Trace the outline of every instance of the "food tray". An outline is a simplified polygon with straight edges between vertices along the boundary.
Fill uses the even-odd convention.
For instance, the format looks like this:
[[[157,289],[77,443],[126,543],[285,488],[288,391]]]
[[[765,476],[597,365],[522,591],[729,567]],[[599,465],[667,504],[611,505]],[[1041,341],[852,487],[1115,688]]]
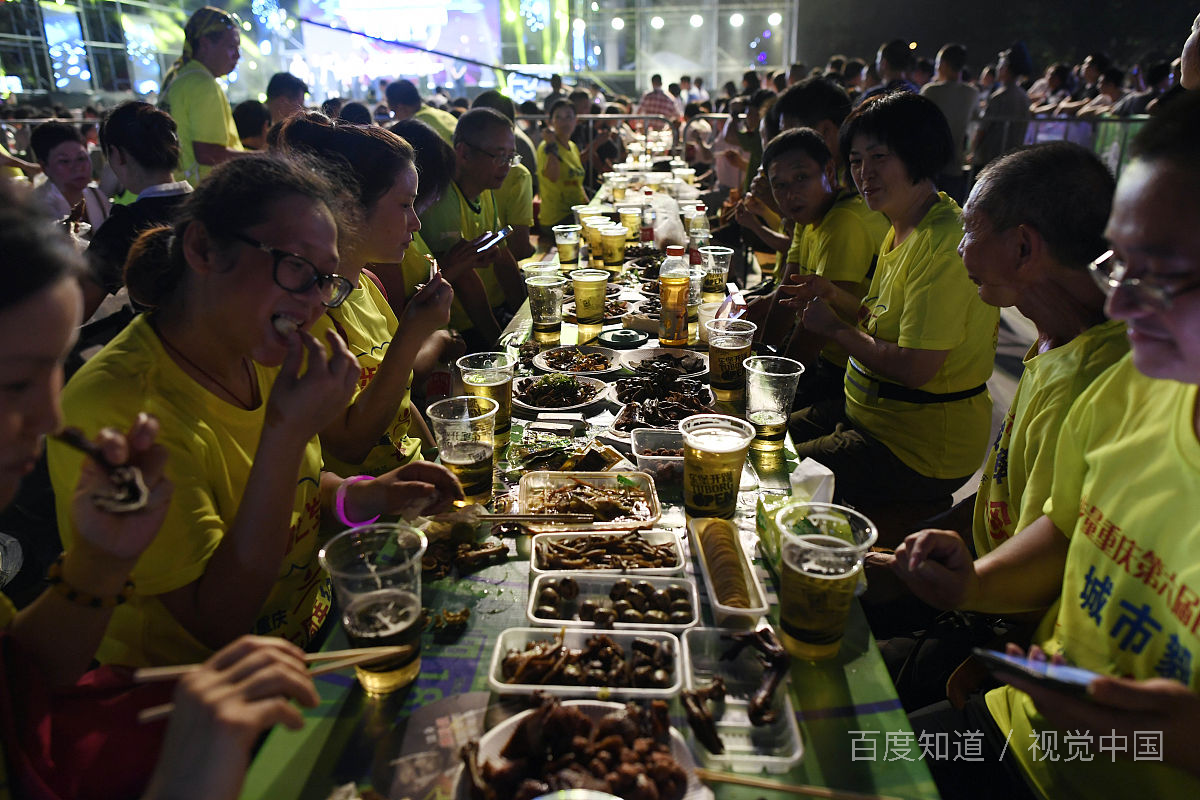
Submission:
[[[763,668],[757,661],[755,648],[747,646],[732,661],[720,661],[720,656],[733,644],[720,638],[733,631],[711,628],[693,628],[683,632],[685,687],[690,690],[710,685],[713,675],[721,675],[728,689],[724,702],[709,703],[725,752],[719,755],[709,753],[689,728],[687,734],[693,749],[707,765],[737,772],[757,772],[784,773],[800,761],[803,755],[803,747],[786,678],[777,688],[772,699],[777,720],[769,725],[754,727],[747,716],[749,699],[757,689]]]
[[[600,375],[616,372],[621,369],[620,352],[607,348],[585,345],[569,345],[571,346],[558,347],[539,353],[533,360],[534,365],[545,372],[559,372],[576,375]],[[567,370],[554,367],[548,363],[547,358],[550,354],[560,351],[573,351],[579,350],[586,354],[597,353],[607,358],[610,365],[605,369],[599,370]]]
[[[651,476],[659,486],[665,485],[682,484],[684,456],[647,455],[646,451],[661,449],[683,449],[683,435],[678,429],[640,428],[632,431],[630,435],[632,450],[637,462],[637,468]]]
[[[675,656],[670,685],[662,688],[646,688],[568,685],[564,684],[511,684],[504,681],[502,674],[502,661],[510,649],[522,650],[531,642],[555,639],[556,633],[552,628],[510,628],[502,631],[495,644],[488,674],[488,682],[491,690],[499,694],[530,694],[538,690],[553,695],[581,698],[610,699],[646,699],[655,698],[668,699],[677,696],[682,687],[682,674],[679,638],[670,633],[639,631],[597,631],[589,629],[566,629],[562,635],[564,646],[580,649],[584,647],[588,638],[601,634],[607,635],[625,651],[626,659],[630,657],[633,640],[640,638],[651,639],[671,648]]]
[[[690,358],[699,362],[697,368],[680,376],[690,378],[697,378],[707,374],[709,361],[708,354],[679,348],[658,348],[642,348],[622,353],[621,358],[624,368],[636,373],[636,366],[643,362],[651,360],[661,355]]]
[[[518,513],[544,513],[534,506],[534,501],[546,490],[583,482],[599,488],[629,486],[628,480],[647,497],[648,511],[646,517],[635,519],[623,519],[604,522],[600,521],[581,526],[573,525],[572,530],[606,531],[618,531],[651,527],[661,516],[661,508],[653,479],[644,472],[623,472],[618,475],[608,472],[585,472],[535,471],[521,475],[518,494]],[[561,531],[563,526],[550,523],[529,526],[532,531]],[[546,514],[552,519],[553,514]]]
[[[490,762],[499,765],[503,760],[500,754],[522,721],[535,712],[531,709],[504,720],[480,736],[478,756],[481,763]],[[683,737],[673,726],[670,731],[670,744],[672,755],[688,776],[687,788],[682,800],[713,800],[714,793],[696,777],[696,762]],[[577,708],[595,722],[615,711],[621,710],[623,706],[617,703],[589,700],[565,700],[562,706]],[[543,797],[570,800],[613,798],[610,794],[591,790],[575,789],[549,793]],[[453,800],[471,800],[470,783],[462,768],[459,768]]]
[[[530,405],[518,398],[517,391],[521,386],[540,380],[542,376],[518,378],[514,381],[512,399],[512,405],[519,410],[530,412],[568,412],[584,409],[609,399],[612,393],[612,386],[601,380],[580,374],[562,373],[563,374],[570,374],[581,383],[595,386],[601,390],[592,399],[582,403],[555,407]]]
[[[581,574],[594,575],[624,575],[641,577],[649,575],[672,576],[683,575],[685,568],[684,557],[680,540],[673,531],[659,529],[642,531],[639,534],[652,545],[670,544],[676,555],[676,567],[636,567],[623,570],[614,568],[605,569],[567,570],[576,576]],[[587,531],[576,531],[568,533],[543,533],[535,535],[532,540],[530,573],[534,576],[549,572],[560,572],[564,570],[541,566],[540,557],[542,543],[592,533]],[[598,535],[620,535],[625,532],[602,532]]]
[[[538,574],[531,588],[527,608],[527,617],[534,626],[578,628],[595,630],[594,622],[575,619],[553,619],[536,616],[535,610],[542,587],[550,580],[559,580],[569,576],[579,584],[579,595],[573,602],[564,604],[569,608],[586,599],[593,599],[600,605],[611,606],[612,602],[609,598],[609,590],[621,576],[606,573],[576,572],[546,572]],[[692,619],[686,624],[613,622],[613,630],[629,630],[636,631],[659,630],[679,633],[698,624],[700,607],[695,581],[689,578],[646,576],[636,578],[637,581],[645,581],[658,589],[667,589],[673,586],[682,586],[687,590],[693,611]]]
[[[753,627],[760,617],[769,612],[764,589],[752,565],[748,560],[739,530],[728,520],[709,518],[695,518],[688,521],[688,527],[691,549],[699,564],[716,624],[723,627],[744,628]],[[734,535],[737,546],[738,562],[747,586],[750,604],[750,608],[739,608],[724,605],[718,601],[706,557],[700,544],[698,532],[711,523],[722,523],[734,528]]]

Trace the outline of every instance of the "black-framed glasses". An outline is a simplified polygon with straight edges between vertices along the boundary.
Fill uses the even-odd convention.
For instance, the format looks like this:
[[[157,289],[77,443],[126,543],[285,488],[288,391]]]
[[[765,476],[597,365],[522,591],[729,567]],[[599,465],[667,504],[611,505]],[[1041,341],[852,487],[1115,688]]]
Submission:
[[[1141,308],[1154,311],[1165,311],[1169,309],[1176,298],[1183,294],[1200,288],[1200,280],[1187,282],[1174,286],[1168,286],[1152,278],[1127,278],[1128,264],[1117,256],[1112,250],[1108,250],[1088,265],[1090,273],[1097,284],[1109,297],[1118,289],[1126,290],[1131,301]]]
[[[482,148],[468,141],[463,142],[474,150],[487,156],[498,167],[503,165],[514,166],[521,164],[522,160],[521,156],[515,152],[510,154],[496,154]]]
[[[273,262],[273,279],[278,286],[286,291],[298,294],[307,292],[314,286],[318,287],[322,304],[331,309],[340,306],[354,288],[353,282],[346,277],[336,274],[323,272],[310,261],[301,256],[281,249],[268,246],[243,233],[235,233],[231,236],[237,240],[271,255]]]

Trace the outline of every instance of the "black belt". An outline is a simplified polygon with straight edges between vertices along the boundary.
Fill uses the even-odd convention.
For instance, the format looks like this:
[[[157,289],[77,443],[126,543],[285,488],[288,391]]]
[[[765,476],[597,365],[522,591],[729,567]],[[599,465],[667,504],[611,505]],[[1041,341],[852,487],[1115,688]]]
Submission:
[[[851,371],[847,372],[846,380],[852,385],[866,395],[868,400],[883,399],[896,400],[916,404],[934,404],[952,402],[970,398],[986,391],[986,383],[961,391],[945,393],[934,393],[910,388],[894,383],[880,380],[867,374],[851,357],[848,362]],[[868,381],[869,386],[864,386],[855,380],[852,371]]]

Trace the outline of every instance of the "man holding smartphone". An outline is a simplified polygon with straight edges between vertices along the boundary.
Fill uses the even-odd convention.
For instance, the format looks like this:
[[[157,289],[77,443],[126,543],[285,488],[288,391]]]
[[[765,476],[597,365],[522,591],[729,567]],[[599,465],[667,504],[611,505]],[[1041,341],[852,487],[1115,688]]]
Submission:
[[[492,108],[481,107],[470,110],[459,119],[454,132],[455,175],[447,191],[422,218],[423,236],[435,257],[441,257],[460,240],[471,240],[485,233],[503,228],[494,192],[502,186],[513,164],[519,162],[515,149],[515,137],[511,120]],[[477,270],[484,290],[484,297],[458,297],[477,325],[486,309],[496,322],[485,327],[497,333],[525,299],[524,287],[515,258],[505,245],[500,245],[491,263]],[[471,351],[488,348],[495,344],[492,331],[463,331]]]
[[[962,709],[934,706],[912,715],[918,734],[982,731],[983,761],[1003,769],[936,760],[927,761],[944,796],[1017,797],[1032,792],[1045,797],[1200,797],[1200,669],[1200,564],[1200,201],[1194,189],[1200,178],[1200,95],[1186,94],[1141,129],[1119,181],[1105,235],[1111,248],[1089,267],[1107,297],[1107,315],[1126,322],[1132,352],[1092,382],[1067,413],[1058,436],[1051,483],[1041,516],[975,563],[957,533],[929,529],[912,535],[897,549],[894,569],[918,596],[936,607],[1002,614],[1047,610],[1029,654],[1102,674],[1087,685],[1085,699],[1006,673],[1009,684],[968,701]],[[1047,758],[1046,742],[1067,735],[1090,742],[1091,759]]]

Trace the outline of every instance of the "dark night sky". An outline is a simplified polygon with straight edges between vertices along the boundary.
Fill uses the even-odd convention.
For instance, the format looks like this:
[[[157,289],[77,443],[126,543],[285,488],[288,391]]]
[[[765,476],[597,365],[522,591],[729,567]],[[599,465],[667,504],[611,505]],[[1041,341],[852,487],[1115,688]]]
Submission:
[[[932,59],[940,45],[953,41],[966,45],[971,69],[977,72],[981,65],[995,59],[995,54],[1017,40],[1023,40],[1033,55],[1036,75],[1041,73],[1049,62],[1061,60],[1076,64],[1093,48],[1105,51],[1123,68],[1136,61],[1170,60],[1178,56],[1200,6],[1195,0],[1001,0],[997,2],[954,0],[799,0],[798,57],[810,66],[821,64],[833,53],[872,58],[880,43],[895,38],[918,41],[918,54]]]

